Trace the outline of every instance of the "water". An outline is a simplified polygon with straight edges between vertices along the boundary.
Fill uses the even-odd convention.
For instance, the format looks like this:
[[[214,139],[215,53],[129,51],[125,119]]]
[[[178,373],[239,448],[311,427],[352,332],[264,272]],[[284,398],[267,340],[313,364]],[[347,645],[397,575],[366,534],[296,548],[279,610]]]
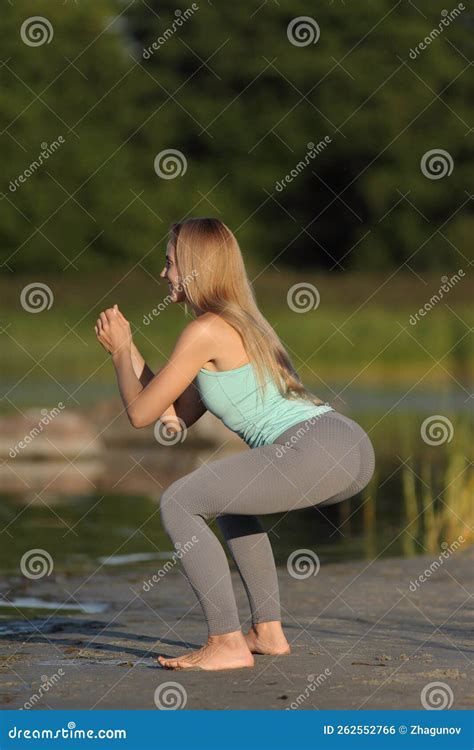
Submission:
[[[353,405],[362,413],[377,410],[387,411],[395,404],[398,412],[413,414],[414,413],[461,412],[466,409],[468,396],[469,383],[465,383],[467,389],[447,386],[442,389],[428,385],[422,380],[402,390],[396,388],[377,385],[370,386],[344,383],[333,380],[331,384],[331,390],[325,389],[322,396],[320,383],[308,383],[308,387],[335,406],[334,401],[338,400],[338,406]],[[19,383],[15,379],[3,378],[0,387],[0,398],[14,388],[14,402],[25,408],[38,405],[38,389],[43,403],[50,401],[52,406],[57,405],[58,395],[57,383],[51,380],[41,381],[40,389],[33,387],[30,380],[26,379]],[[78,385],[76,381],[63,381],[65,394],[79,392],[81,406],[86,407],[110,398],[111,392],[109,383],[102,383],[92,380],[83,384],[78,392]]]
[[[171,559],[174,552],[170,551],[168,552],[144,553],[138,553],[119,555],[114,555],[107,557],[99,557],[98,561],[106,565],[116,566],[125,565],[127,566],[137,562],[150,561],[156,559]]]
[[[56,610],[61,609],[62,611],[73,612],[79,611],[83,613],[94,614],[104,612],[107,608],[106,603],[96,602],[82,602],[79,604],[71,604],[45,600],[38,597],[14,597],[9,600],[0,600],[0,616],[4,615],[3,609],[13,608],[16,610],[30,610],[29,615],[34,610],[35,614],[44,610]]]
[[[116,492],[55,496],[54,500],[31,498],[28,506],[21,495],[0,496],[2,528],[8,530],[3,536],[0,559],[4,571],[21,574],[20,563],[23,554],[28,550],[38,548],[46,550],[54,561],[53,573],[84,572],[113,567],[128,569],[139,566],[153,572],[173,555],[173,546],[161,526],[159,512],[159,494],[154,486],[154,495]],[[315,549],[322,561],[355,559],[379,554],[396,555],[404,554],[401,538],[396,539],[403,513],[402,490],[399,473],[389,461],[382,469],[384,486],[376,502],[377,535],[371,539],[372,530],[367,519],[367,509],[376,505],[373,496],[358,495],[349,502],[321,509],[313,508],[285,514],[274,514],[260,517],[268,532],[277,563],[284,564],[291,551],[302,548]],[[220,534],[214,521],[210,526]]]
[[[215,450],[205,452],[182,445],[164,446],[122,446],[120,451],[107,450],[104,465],[99,462],[55,463],[47,461],[29,462],[24,459],[8,460],[0,470],[7,490],[0,494],[0,529],[2,533],[0,563],[5,573],[23,578],[21,557],[31,549],[44,549],[55,563],[52,575],[94,571],[114,567],[124,570],[139,568],[151,576],[173,553],[173,547],[160,522],[159,501],[163,490],[173,481],[200,465]],[[448,444],[432,447],[420,439],[420,425],[427,415],[425,410],[400,412],[398,408],[387,418],[385,406],[381,411],[370,409],[351,415],[367,429],[374,445],[377,463],[376,476],[366,491],[348,501],[335,505],[260,517],[268,532],[277,564],[286,565],[289,554],[298,549],[309,548],[317,553],[322,562],[417,554],[427,552],[424,525],[404,531],[407,506],[403,471],[408,465],[418,477],[422,460],[429,464],[430,478],[425,483],[434,496],[443,486],[445,468],[449,451],[467,452],[458,423],[462,416],[462,408],[456,414],[455,401],[461,403],[464,395],[459,393],[450,400],[452,411],[445,410],[446,396],[439,393],[435,407],[428,414],[449,414],[454,426],[454,439]],[[396,404],[395,395],[386,393],[383,397]],[[214,521],[210,526],[220,536]]]

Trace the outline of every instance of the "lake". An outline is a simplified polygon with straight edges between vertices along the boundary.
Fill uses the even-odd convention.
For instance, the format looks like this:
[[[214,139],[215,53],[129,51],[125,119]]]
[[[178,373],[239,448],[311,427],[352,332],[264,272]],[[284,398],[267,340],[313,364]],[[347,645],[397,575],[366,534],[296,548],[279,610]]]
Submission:
[[[432,553],[434,557],[459,535],[471,542],[473,481],[472,458],[472,408],[463,391],[414,390],[408,394],[391,390],[358,388],[344,391],[345,402],[359,406],[357,410],[343,408],[342,401],[331,400],[332,405],[356,419],[369,432],[377,456],[376,474],[366,490],[348,501],[322,509],[315,508],[260,517],[269,534],[277,565],[284,565],[293,550],[312,549],[322,562],[391,557]],[[160,524],[159,496],[171,482],[218,455],[215,448],[183,445],[126,444],[110,446],[103,457],[74,461],[31,461],[24,457],[7,460],[1,467],[2,487],[0,510],[2,534],[1,562],[4,573],[21,575],[20,563],[23,554],[34,548],[47,551],[55,574],[66,576],[80,571],[90,575],[99,569],[112,567],[118,573],[135,565],[148,566],[151,574],[172,554],[172,545]],[[428,417],[437,415],[452,424],[452,433],[427,441],[420,437],[420,427]],[[21,598],[21,578],[14,594]],[[31,613],[42,604],[30,602]],[[18,609],[30,609],[19,600]],[[12,614],[2,607],[3,618]],[[83,392],[81,402],[89,401]]]

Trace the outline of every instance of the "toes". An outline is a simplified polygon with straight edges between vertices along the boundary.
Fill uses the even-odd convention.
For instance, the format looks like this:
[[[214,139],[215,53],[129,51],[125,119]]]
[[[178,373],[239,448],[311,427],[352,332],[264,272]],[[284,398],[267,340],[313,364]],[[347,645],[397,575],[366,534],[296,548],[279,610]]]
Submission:
[[[157,659],[161,666],[168,669],[178,669],[195,668],[198,663],[202,660],[202,655],[201,650],[181,657],[166,657],[159,655]]]
[[[177,660],[172,658],[166,658],[162,656],[158,656],[158,660],[161,665],[165,668],[170,668],[168,669],[176,668],[177,666]]]

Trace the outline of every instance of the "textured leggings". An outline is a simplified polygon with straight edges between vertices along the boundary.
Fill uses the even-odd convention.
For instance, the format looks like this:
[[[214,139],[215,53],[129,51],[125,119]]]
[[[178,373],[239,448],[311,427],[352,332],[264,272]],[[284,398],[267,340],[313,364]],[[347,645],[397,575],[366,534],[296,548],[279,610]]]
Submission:
[[[269,539],[256,516],[331,504],[350,498],[365,487],[373,476],[375,460],[372,444],[367,434],[358,423],[334,410],[302,421],[286,430],[272,443],[205,464],[171,484],[161,496],[161,516],[163,525],[179,553],[185,573],[203,609],[210,636],[240,630],[240,622],[232,586],[229,565],[224,549],[206,522],[215,517],[241,577],[248,596],[253,623],[281,620],[277,573]]]

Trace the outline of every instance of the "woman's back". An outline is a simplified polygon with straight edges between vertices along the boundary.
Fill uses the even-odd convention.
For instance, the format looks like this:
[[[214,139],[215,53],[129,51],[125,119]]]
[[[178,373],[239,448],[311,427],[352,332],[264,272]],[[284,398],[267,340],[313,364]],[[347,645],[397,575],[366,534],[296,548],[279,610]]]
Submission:
[[[201,320],[207,320],[212,323],[213,336],[215,336],[219,351],[215,358],[204,363],[203,367],[210,371],[214,372],[231,370],[249,362],[249,358],[246,351],[240,334],[225,320],[217,314],[207,312],[200,316]]]
[[[221,354],[201,368],[195,380],[203,405],[230,429],[235,432],[252,448],[272,443],[275,438],[291,426],[305,419],[313,418],[333,409],[328,403],[317,405],[304,398],[285,398],[270,375],[267,379],[264,391],[259,385],[253,363],[249,362],[240,334],[228,323],[218,316],[206,312],[207,317],[212,321]]]
[[[252,448],[272,443],[277,436],[293,425],[303,420],[317,417],[326,412],[334,410],[327,404],[317,405],[305,399],[288,399],[282,395],[271,377],[267,379],[264,392],[259,386],[252,362],[240,367],[218,372],[214,372],[201,368],[196,378],[196,383],[203,403],[208,410],[220,419],[230,429],[235,432]]]

